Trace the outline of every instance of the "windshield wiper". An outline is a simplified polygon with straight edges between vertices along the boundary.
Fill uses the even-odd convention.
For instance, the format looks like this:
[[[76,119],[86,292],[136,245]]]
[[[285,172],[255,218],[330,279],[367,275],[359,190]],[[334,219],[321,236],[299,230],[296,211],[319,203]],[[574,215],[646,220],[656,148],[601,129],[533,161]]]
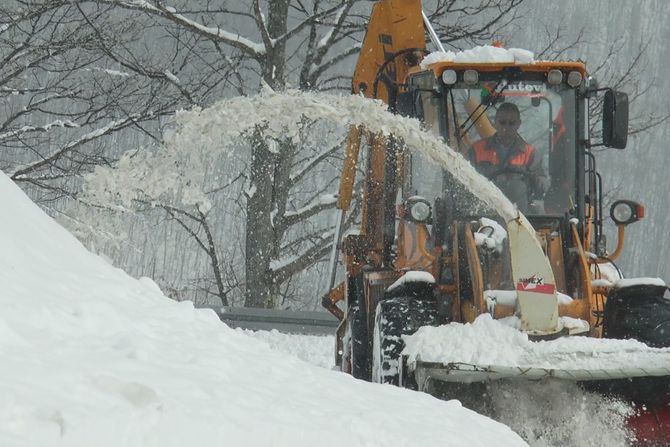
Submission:
[[[472,121],[470,125],[463,132],[463,134],[467,134],[472,127],[489,109],[493,105],[506,89],[509,85],[506,79],[502,79],[496,83],[491,94],[492,98],[491,99],[483,110],[479,113],[475,119],[471,119],[479,110],[483,104],[481,103],[472,111],[464,122],[460,127],[459,132],[463,129],[469,121]],[[504,86],[498,91],[499,86],[504,82]]]

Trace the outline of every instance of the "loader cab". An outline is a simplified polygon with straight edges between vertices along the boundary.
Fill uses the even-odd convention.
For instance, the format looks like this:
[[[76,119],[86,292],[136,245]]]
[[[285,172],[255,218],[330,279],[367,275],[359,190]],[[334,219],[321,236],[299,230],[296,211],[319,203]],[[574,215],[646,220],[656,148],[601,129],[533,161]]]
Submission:
[[[495,160],[499,164],[490,169],[477,168],[502,190],[527,216],[554,216],[583,218],[585,211],[584,159],[586,135],[585,71],[582,64],[572,63],[566,66],[526,67],[512,66],[506,67],[499,64],[441,64],[411,75],[408,83],[413,112],[428,130],[440,135],[450,146],[473,161],[473,147],[480,141],[496,141],[496,112],[502,103],[511,103],[518,109],[520,121],[517,132],[520,138],[534,149],[534,162],[543,178],[531,178],[517,166],[510,165],[509,161]]]
[[[567,249],[575,243],[571,226],[576,222],[577,235],[586,250],[597,254],[604,250],[602,196],[602,188],[591,147],[599,145],[618,148],[625,148],[627,127],[627,101],[625,95],[606,89],[603,113],[603,141],[592,143],[589,136],[588,99],[600,91],[587,76],[584,64],[546,62],[526,65],[437,63],[422,71],[410,73],[400,112],[419,118],[427,130],[439,136],[474,164],[473,149],[480,142],[498,140],[497,110],[511,106],[518,111],[519,122],[516,131],[522,142],[533,148],[535,161],[543,174],[544,187],[534,197],[530,194],[513,196],[514,188],[504,183],[508,180],[533,182],[532,178],[519,174],[516,166],[501,166],[500,175],[493,175],[477,167],[479,171],[490,179],[526,216],[538,233],[553,266],[572,264],[566,261],[575,254]],[[436,242],[444,237],[439,227],[446,228],[453,222],[470,221],[477,216],[496,216],[496,211],[482,208],[481,203],[456,183],[447,172],[442,172],[442,185],[437,187],[436,176],[429,167],[412,156],[408,192],[431,200],[440,194],[446,204],[442,223],[436,227]],[[571,294],[578,285],[574,282],[577,276],[564,273],[560,267],[555,273],[559,291]]]

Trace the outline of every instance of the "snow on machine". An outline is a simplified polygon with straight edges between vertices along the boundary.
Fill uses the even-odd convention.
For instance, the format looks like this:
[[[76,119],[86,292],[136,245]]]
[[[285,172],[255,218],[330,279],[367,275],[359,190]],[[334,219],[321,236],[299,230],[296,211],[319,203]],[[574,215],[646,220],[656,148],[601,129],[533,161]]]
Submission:
[[[598,87],[582,62],[536,61],[528,51],[484,46],[458,53],[445,52],[421,9],[421,0],[380,0],[374,6],[352,83],[352,93],[386,102],[392,112],[419,119],[427,132],[438,136],[465,158],[444,166],[433,163],[440,156],[355,126],[350,129],[337,204],[339,215],[331,261],[331,287],[322,303],[342,321],[337,332],[337,365],[356,377],[431,392],[440,383],[467,383],[503,379],[556,379],[583,382],[586,387],[634,401],[642,410],[628,421],[640,442],[670,442],[670,301],[664,297],[667,288],[663,280],[652,278],[624,279],[614,262],[623,250],[625,227],[644,217],[643,205],[622,199],[611,204],[610,217],[619,230],[615,250],[608,253],[604,232],[603,191],[592,147],[626,148],[629,100],[623,92]],[[488,142],[504,147],[502,126],[514,127],[525,151],[534,151],[534,173],[516,152],[485,152]],[[358,170],[364,171],[360,231],[343,234],[342,223],[351,203]],[[589,135],[589,102],[603,94],[602,141],[594,142]],[[477,150],[489,158],[485,177],[477,175],[466,159],[477,162]],[[517,356],[496,356],[496,343],[516,343]],[[335,285],[335,270],[341,250],[346,273],[345,281]],[[458,330],[466,327],[486,329],[472,332],[473,340],[461,340]],[[451,327],[454,332],[441,340],[434,331]],[[427,52],[426,33],[439,51]],[[533,192],[529,182],[544,183]],[[464,353],[464,345],[477,348]],[[504,121],[498,113],[510,112]]]

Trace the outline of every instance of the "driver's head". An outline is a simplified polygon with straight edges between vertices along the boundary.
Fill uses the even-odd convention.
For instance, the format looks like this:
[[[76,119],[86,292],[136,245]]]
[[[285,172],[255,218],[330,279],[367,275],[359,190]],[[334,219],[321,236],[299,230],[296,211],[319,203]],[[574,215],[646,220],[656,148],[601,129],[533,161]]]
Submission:
[[[515,137],[521,123],[520,113],[518,107],[514,104],[506,102],[498,107],[495,117],[495,125],[498,137],[504,141],[512,141]]]

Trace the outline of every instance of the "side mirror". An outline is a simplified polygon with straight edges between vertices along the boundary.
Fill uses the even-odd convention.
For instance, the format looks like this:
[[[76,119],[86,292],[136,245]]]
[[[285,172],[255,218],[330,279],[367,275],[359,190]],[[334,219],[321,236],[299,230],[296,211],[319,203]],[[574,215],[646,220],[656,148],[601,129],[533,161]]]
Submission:
[[[612,90],[607,90],[605,94],[603,105],[603,143],[605,146],[619,149],[624,149],[627,143],[629,110],[628,103],[628,97],[625,93]]]

